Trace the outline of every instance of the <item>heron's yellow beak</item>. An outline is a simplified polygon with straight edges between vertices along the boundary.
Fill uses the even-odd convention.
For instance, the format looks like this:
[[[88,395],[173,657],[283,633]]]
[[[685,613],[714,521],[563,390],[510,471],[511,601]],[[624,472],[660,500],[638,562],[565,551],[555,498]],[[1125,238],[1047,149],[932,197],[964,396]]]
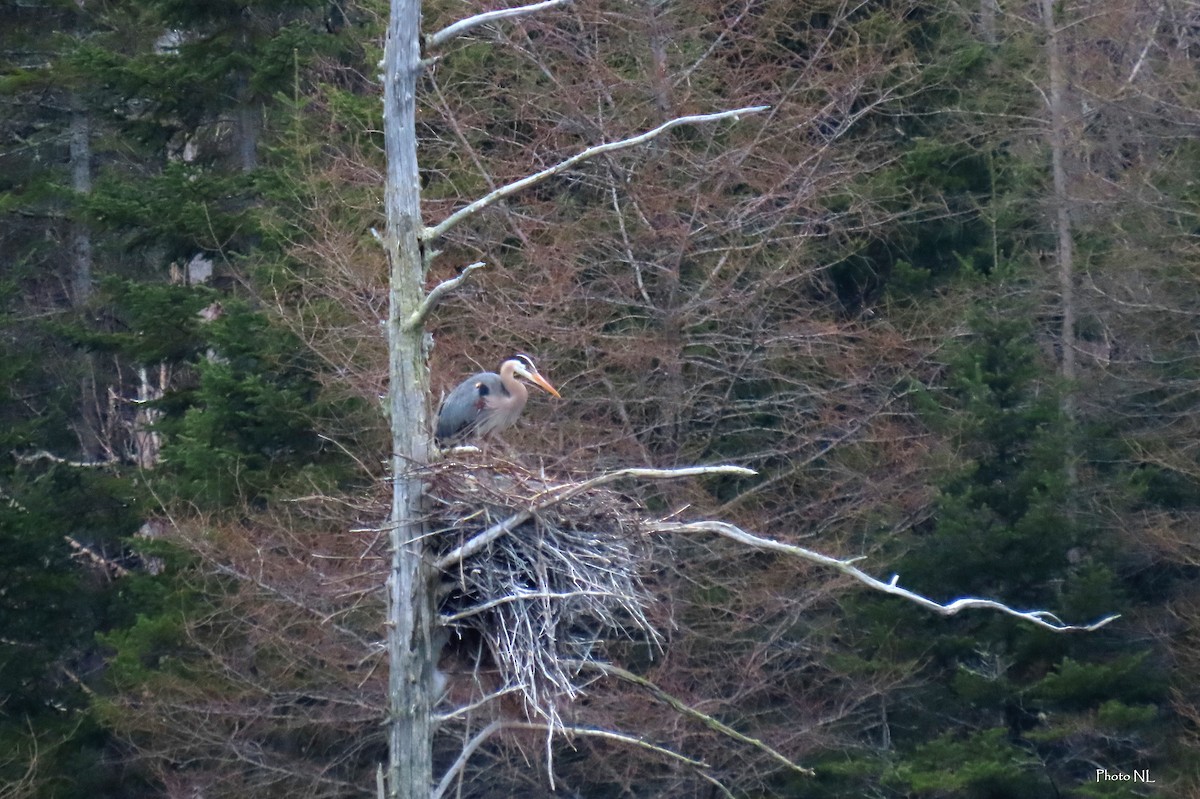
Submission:
[[[559,393],[551,383],[537,373],[527,373],[527,377],[534,383],[555,397],[561,399],[561,395]]]
[[[518,361],[514,373],[530,381],[549,393],[553,396],[561,399],[561,396],[552,384],[551,384],[534,369],[529,369]]]

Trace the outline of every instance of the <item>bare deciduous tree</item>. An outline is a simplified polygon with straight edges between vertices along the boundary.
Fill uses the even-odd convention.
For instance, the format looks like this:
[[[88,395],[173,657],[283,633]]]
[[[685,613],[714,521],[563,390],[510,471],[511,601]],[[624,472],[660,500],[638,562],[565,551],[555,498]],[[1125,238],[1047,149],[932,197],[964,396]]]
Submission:
[[[432,610],[434,583],[426,547],[431,534],[422,507],[421,472],[429,460],[427,346],[423,339],[425,321],[434,305],[463,283],[478,263],[423,295],[425,276],[437,244],[463,222],[587,160],[651,140],[674,127],[764,111],[764,105],[715,114],[672,117],[640,135],[586,148],[534,173],[499,184],[430,227],[423,227],[416,153],[415,97],[421,64],[419,4],[412,0],[394,1],[384,65],[388,232],[381,237],[391,265],[389,336],[389,406],[392,428],[393,508],[388,526],[392,552],[388,614],[390,763],[379,790],[391,798],[424,799],[433,781],[431,752],[437,632]],[[512,664],[537,655],[569,626],[557,618],[540,623],[525,636],[482,630],[501,675],[500,687],[480,703],[519,688],[528,712],[545,716],[545,722],[495,719],[469,737],[433,793],[440,797],[459,776],[465,763],[486,739],[504,729],[544,730],[549,734],[591,735],[637,743],[621,733],[569,725],[560,720],[554,699],[537,690],[538,679],[546,679],[567,697],[575,692],[568,674],[557,676],[561,655],[520,668]],[[967,607],[991,607],[1057,630],[1073,629],[1043,611],[1018,612],[989,600],[969,599],[945,606],[901,589],[895,578],[888,584],[869,577],[844,561],[746,534],[731,525],[666,523],[648,528],[653,532],[711,530],[741,542],[799,556],[831,566],[879,590],[893,593],[948,614]],[[652,296],[626,236],[625,252],[647,310],[660,317],[671,347],[679,348],[686,323],[681,258],[659,258]],[[525,597],[520,581],[472,582],[459,589],[491,609],[532,599],[552,605],[580,594],[610,594],[600,583],[581,578],[571,567],[562,567],[581,591],[560,593],[554,579],[537,578],[533,592]],[[548,506],[530,497],[531,510],[500,519],[439,560],[438,568],[461,567],[463,559],[504,538]],[[680,349],[666,359],[664,392],[657,397],[667,417],[685,408]],[[534,564],[549,551],[564,559],[579,543],[568,536],[557,545],[511,556],[518,579],[525,567],[539,574],[548,566]],[[650,20],[650,56],[659,67],[656,100],[660,113],[672,105],[663,79],[664,43],[659,19]],[[682,248],[699,222],[695,207],[689,217],[666,219],[667,245]],[[834,137],[865,110],[834,102],[827,110],[834,118],[824,123]],[[506,16],[490,11],[485,20],[460,22],[424,41],[442,44],[454,33]],[[504,477],[498,468],[488,479],[516,488],[531,481],[517,468]],[[546,483],[541,490],[555,497],[574,495],[595,481],[573,487]],[[663,432],[668,439],[679,440],[682,423],[668,419]],[[617,183],[609,183],[616,215],[623,216]],[[729,252],[718,250],[711,277],[718,276]],[[634,601],[635,588],[615,589],[618,601]],[[757,233],[777,233],[783,221],[778,216]],[[702,762],[663,751],[702,771],[707,768]],[[472,574],[499,568],[495,561],[474,566]],[[870,100],[882,104],[895,93],[893,88]],[[643,616],[634,604],[625,609],[635,620]],[[497,626],[522,625],[518,616]],[[507,14],[515,17],[532,11],[527,7]],[[735,222],[740,228],[750,224],[745,216]],[[550,780],[553,786],[553,763],[548,758]]]

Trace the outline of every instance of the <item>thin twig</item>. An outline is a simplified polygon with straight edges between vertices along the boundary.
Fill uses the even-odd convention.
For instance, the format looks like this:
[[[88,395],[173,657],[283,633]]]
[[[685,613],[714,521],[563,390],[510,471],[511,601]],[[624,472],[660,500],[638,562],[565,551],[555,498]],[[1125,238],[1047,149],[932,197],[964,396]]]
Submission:
[[[669,694],[652,682],[614,665],[597,661],[588,661],[581,660],[572,662],[576,667],[594,669],[634,684],[648,691],[658,699],[682,714],[693,717],[715,731],[760,750],[775,760],[792,770],[811,777],[816,773],[811,769],[797,765],[781,753],[759,740],[745,735],[729,727],[718,720],[686,704],[673,695]]]
[[[585,481],[556,487],[543,492],[537,496],[549,495],[548,499],[539,501],[533,506],[532,510],[540,510],[568,500],[583,492],[627,477],[641,479],[674,479],[715,474],[746,476],[755,476],[757,472],[748,468],[730,465],[714,465],[663,469],[643,467],[632,467],[600,475]]]
[[[726,799],[736,799],[735,795],[719,781],[714,777],[697,769],[697,775],[714,786],[721,794]]]
[[[728,523],[709,520],[690,522],[674,522],[660,521],[650,526],[649,532],[666,533],[683,533],[706,532],[714,533],[753,547],[799,557],[832,568],[876,590],[901,597],[941,615],[950,616],[970,608],[986,608],[1019,618],[1049,630],[1060,632],[1073,631],[1093,631],[1117,619],[1120,615],[1111,615],[1089,625],[1067,625],[1049,611],[1019,611],[997,601],[972,597],[965,597],[943,604],[898,586],[899,576],[895,575],[886,583],[867,574],[856,567],[849,561],[841,560],[807,549],[756,536]]]
[[[426,241],[432,241],[444,235],[456,225],[505,198],[513,194],[538,184],[584,161],[605,153],[640,145],[675,127],[733,118],[736,122],[742,115],[758,113],[767,110],[769,106],[762,105],[707,114],[683,116],[668,121],[651,130],[629,138],[590,147],[550,167],[496,189],[455,212],[440,223],[423,231],[422,238]]]
[[[666,756],[698,769],[706,769],[710,767],[707,763],[681,754],[631,735],[597,728],[590,728],[570,726],[565,727],[559,726],[553,728],[553,732],[560,732],[566,736],[595,737],[624,743],[637,747],[646,749]],[[532,722],[509,722],[504,725],[511,728],[546,731],[551,729],[549,725]]]
[[[494,10],[469,17],[454,23],[439,31],[426,37],[425,42],[427,52],[444,44],[451,39],[487,23],[524,16],[554,7],[568,4],[572,0],[545,0],[541,2],[518,7]]]

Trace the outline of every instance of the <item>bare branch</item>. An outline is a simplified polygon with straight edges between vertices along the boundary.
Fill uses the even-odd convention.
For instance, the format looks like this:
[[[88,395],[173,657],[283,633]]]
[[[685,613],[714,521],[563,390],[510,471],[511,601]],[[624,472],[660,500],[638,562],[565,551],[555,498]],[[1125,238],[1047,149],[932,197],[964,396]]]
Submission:
[[[698,772],[698,776],[713,785],[721,794],[726,799],[737,799],[732,792],[712,776],[701,771],[702,772]]]
[[[110,572],[117,577],[124,577],[130,574],[129,570],[120,564],[108,558],[69,535],[63,535],[64,539],[72,549],[102,569]]]
[[[322,609],[314,607],[284,590],[271,584],[260,576],[257,577],[228,564],[217,563],[213,565],[217,572],[247,583],[253,584],[266,593],[303,612],[318,619],[325,624],[368,649],[372,648],[371,642],[366,640],[356,632],[340,624],[331,622],[338,613],[327,613]]]
[[[440,223],[423,231],[423,240],[429,241],[439,238],[461,222],[515,193],[536,185],[582,162],[603,154],[643,144],[671,129],[682,125],[695,124],[731,118],[736,121],[743,115],[758,113],[767,110],[769,106],[761,105],[707,114],[683,116],[671,120],[651,130],[629,138],[590,147],[550,167],[496,189],[455,212]]]
[[[710,474],[726,474],[749,476],[756,474],[753,470],[729,465],[678,468],[674,469],[630,468],[607,473],[585,481],[557,486],[542,493],[546,498],[535,502],[529,509],[513,515],[493,525],[439,559],[435,565],[437,570],[445,570],[481,550],[490,543],[516,528],[532,517],[535,512],[565,501],[587,490],[627,477],[645,479],[675,479]]]
[[[429,314],[438,306],[445,296],[465,282],[474,270],[487,266],[485,262],[480,261],[468,265],[456,276],[440,283],[431,290],[405,323],[405,329],[411,331],[419,329],[424,323]]]
[[[441,724],[453,719],[469,717],[478,709],[489,703],[508,695],[520,692],[520,686],[510,686],[491,692],[468,704],[457,707],[444,713],[436,714],[434,718],[435,723]]]
[[[455,762],[451,765],[443,775],[432,795],[432,799],[440,799],[446,792],[463,769],[475,751],[489,738],[505,726],[503,721],[493,721],[477,733],[463,748]]]
[[[446,771],[432,795],[432,799],[441,799],[479,746],[502,729],[515,729],[549,731],[551,727],[541,723],[506,721],[493,721],[477,733],[464,747],[454,764]],[[596,737],[619,742],[645,749],[661,754],[697,769],[709,769],[708,764],[685,756],[666,748],[648,742],[634,736],[602,729],[578,727],[561,727],[556,725],[552,728],[554,732],[561,732],[569,736]]]
[[[971,597],[965,597],[943,604],[898,586],[899,576],[895,575],[886,583],[874,578],[852,565],[851,561],[841,560],[800,547],[756,536],[728,523],[709,520],[691,522],[676,522],[660,521],[651,526],[650,532],[671,533],[711,532],[753,547],[799,557],[834,569],[876,590],[901,597],[941,615],[950,616],[970,608],[986,608],[1016,617],[1052,631],[1093,631],[1117,619],[1120,615],[1112,615],[1088,625],[1067,625],[1049,611],[1020,611],[996,601]]]
[[[79,688],[82,692],[91,697],[95,697],[95,691],[88,686],[75,672],[65,666],[60,666],[61,670],[66,677]]]
[[[80,468],[95,468],[112,466],[116,463],[110,460],[98,461],[74,461],[53,454],[45,450],[40,450],[30,454],[24,454],[14,451],[11,454],[18,463],[32,464],[42,460],[48,460],[54,463]]]
[[[716,465],[712,466],[700,466],[665,469],[642,467],[627,468],[604,474],[579,483],[573,483],[556,487],[543,493],[549,495],[548,499],[537,502],[531,510],[539,510],[566,501],[583,492],[627,477],[639,479],[675,479],[716,474],[746,476],[755,476],[758,472],[744,467],[729,465]]]
[[[664,691],[654,683],[617,666],[596,661],[572,661],[577,667],[594,669],[634,684],[646,690],[678,712],[701,721],[704,725],[717,732],[760,750],[789,769],[808,776],[816,775],[813,770],[798,765],[776,750],[757,739],[745,735],[727,726],[715,718],[692,707]]]
[[[1131,85],[1140,71],[1151,48],[1156,38],[1156,32],[1165,11],[1166,2],[1160,2],[1158,6],[1154,23],[1150,28],[1150,34],[1125,82],[1125,86]]]
[[[444,616],[439,619],[442,625],[447,626],[472,616],[478,615],[501,605],[532,600],[558,600],[582,597],[608,597],[613,595],[611,591],[584,590],[568,592],[551,592],[533,591],[518,593],[497,598],[481,604],[473,606],[467,610]]]
[[[439,47],[454,38],[482,25],[506,19],[517,18],[555,7],[568,4],[572,0],[544,0],[544,1],[523,6],[494,10],[469,17],[454,23],[425,38],[426,51]]]

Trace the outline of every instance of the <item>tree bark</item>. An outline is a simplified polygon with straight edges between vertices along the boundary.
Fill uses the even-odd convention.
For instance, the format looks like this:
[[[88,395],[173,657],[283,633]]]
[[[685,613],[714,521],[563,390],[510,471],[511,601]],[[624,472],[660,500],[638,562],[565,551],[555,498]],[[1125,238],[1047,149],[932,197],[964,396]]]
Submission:
[[[252,100],[246,99],[238,103],[235,111],[237,138],[238,165],[243,173],[253,172],[257,167],[257,145],[261,130],[261,121],[262,109],[260,105]]]
[[[1045,29],[1049,79],[1049,106],[1053,191],[1053,201],[1057,239],[1056,254],[1061,306],[1061,349],[1060,372],[1064,379],[1070,381],[1075,379],[1074,339],[1073,244],[1065,161],[1067,134],[1065,86],[1066,82],[1057,27],[1054,17],[1054,0],[1042,0],[1041,5]]]
[[[388,342],[389,360],[389,406],[392,441],[393,492],[390,525],[391,562],[388,583],[387,641],[389,677],[387,796],[393,799],[428,799],[432,786],[431,711],[434,656],[432,642],[433,610],[430,569],[425,556],[421,482],[415,470],[427,462],[430,449],[428,414],[429,379],[422,326],[404,324],[421,306],[425,268],[421,242],[422,220],[416,146],[415,111],[416,86],[420,70],[420,0],[392,0],[384,61],[384,111],[386,166],[385,198],[387,229],[384,239],[390,270]]]
[[[244,174],[252,172],[258,167],[257,148],[261,132],[263,107],[252,95],[248,72],[243,72],[237,75],[237,99],[233,114],[237,165]],[[248,50],[250,46],[247,36],[243,35],[243,44]]]
[[[103,458],[106,454],[101,432],[103,427],[96,389],[95,372],[95,355],[85,351],[78,356],[82,374],[79,389],[79,419],[76,426],[80,444],[81,460],[91,461]],[[78,201],[90,194],[92,186],[91,173],[92,150],[90,144],[92,121],[86,102],[78,91],[70,93],[69,146],[69,160],[72,189]],[[73,215],[69,232],[71,247],[71,302],[74,307],[79,308],[88,302],[93,293],[93,253],[91,229],[77,209]]]
[[[1075,321],[1073,234],[1066,166],[1067,134],[1066,81],[1059,31],[1054,14],[1054,0],[1041,0],[1041,9],[1046,39],[1049,86],[1048,103],[1049,107],[1053,194],[1056,234],[1056,261],[1061,319],[1060,334],[1060,376],[1066,384],[1062,397],[1061,410],[1068,420],[1074,419],[1073,385],[1076,379],[1075,352],[1076,348]],[[1066,478],[1074,486],[1077,480],[1074,452],[1067,452]]]
[[[90,115],[82,98],[74,93],[71,98],[69,152],[72,188],[79,197],[87,196],[91,190],[91,155],[90,142],[91,124]],[[92,268],[93,260],[90,230],[87,224],[76,215],[71,228],[73,302],[78,307],[89,299],[92,289]]]
[[[998,0],[980,0],[979,26],[982,39],[987,45],[995,45],[998,40],[996,28],[998,12]]]

